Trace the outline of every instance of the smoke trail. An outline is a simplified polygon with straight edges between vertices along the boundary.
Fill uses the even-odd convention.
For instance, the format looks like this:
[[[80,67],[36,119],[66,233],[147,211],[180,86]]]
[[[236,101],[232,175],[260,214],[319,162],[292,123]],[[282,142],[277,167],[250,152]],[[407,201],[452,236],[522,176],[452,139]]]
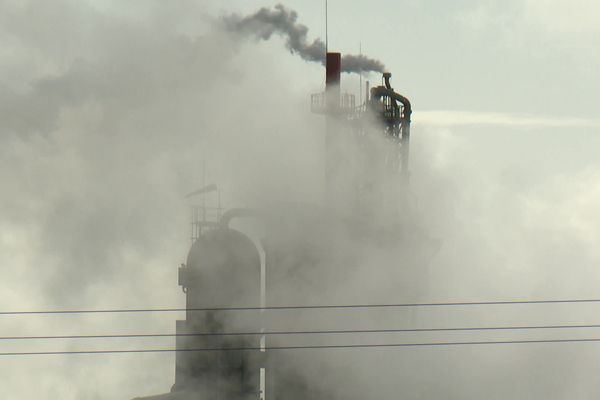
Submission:
[[[251,15],[243,17],[237,14],[232,14],[223,18],[224,25],[227,30],[240,34],[250,35],[262,40],[269,40],[273,34],[278,34],[286,38],[286,46],[292,53],[296,53],[306,61],[325,63],[326,46],[322,40],[318,38],[309,43],[307,38],[308,28],[304,25],[297,22],[298,15],[296,11],[287,9],[283,4],[278,4],[272,9],[264,7]],[[381,61],[369,58],[363,55],[344,55],[342,59],[342,71],[349,73],[374,72],[383,72],[385,68]]]

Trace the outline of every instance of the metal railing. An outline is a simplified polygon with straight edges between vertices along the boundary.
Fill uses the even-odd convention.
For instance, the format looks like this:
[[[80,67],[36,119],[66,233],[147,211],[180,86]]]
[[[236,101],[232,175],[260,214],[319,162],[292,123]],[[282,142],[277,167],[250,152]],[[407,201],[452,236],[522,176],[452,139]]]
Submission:
[[[355,112],[356,104],[355,96],[353,94],[345,93],[341,94],[338,106],[335,110],[335,106],[331,107],[327,99],[327,92],[320,92],[322,93],[311,94],[311,111],[314,113],[324,114],[329,112],[330,108],[334,108],[333,113],[342,113]]]
[[[191,241],[193,242],[199,238],[205,232],[219,227],[219,222],[223,213],[223,208],[219,207],[191,206]]]

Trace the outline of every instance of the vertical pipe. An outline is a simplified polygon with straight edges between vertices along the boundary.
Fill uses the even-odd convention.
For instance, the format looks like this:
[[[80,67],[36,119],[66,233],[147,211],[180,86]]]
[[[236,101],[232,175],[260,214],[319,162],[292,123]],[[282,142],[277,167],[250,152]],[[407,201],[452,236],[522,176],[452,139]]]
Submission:
[[[328,105],[329,106],[339,107],[341,72],[341,53],[327,53],[326,60],[326,94]]]
[[[260,391],[259,400],[266,400],[266,370],[263,366],[260,369],[260,375],[259,379],[260,379],[259,385]]]
[[[206,196],[203,192],[202,197],[202,223],[206,222]],[[206,162],[204,159],[202,162],[202,187],[205,188],[206,186]],[[199,228],[198,238],[202,232],[201,224],[199,224]]]
[[[264,241],[258,241],[257,249],[258,247],[261,260],[260,277],[260,307],[262,308],[260,311],[260,326],[261,332],[265,332],[265,320],[264,309],[266,306],[266,279],[267,281],[266,272],[266,251],[264,245]],[[260,340],[260,351],[263,356],[260,360],[259,379],[259,387],[260,395],[259,400],[266,400],[266,380],[267,370],[265,352],[266,354],[266,335],[262,334]]]
[[[334,202],[333,188],[336,186],[335,181],[338,174],[339,162],[340,157],[339,152],[339,148],[336,115],[339,114],[340,100],[341,60],[341,53],[327,53],[326,58],[326,89],[325,93],[326,109],[326,126],[325,149],[325,180],[326,188],[325,192],[329,203]]]
[[[402,134],[401,143],[401,152],[402,174],[407,184],[409,180],[409,157],[410,135],[410,120],[403,119],[401,123],[401,136]]]

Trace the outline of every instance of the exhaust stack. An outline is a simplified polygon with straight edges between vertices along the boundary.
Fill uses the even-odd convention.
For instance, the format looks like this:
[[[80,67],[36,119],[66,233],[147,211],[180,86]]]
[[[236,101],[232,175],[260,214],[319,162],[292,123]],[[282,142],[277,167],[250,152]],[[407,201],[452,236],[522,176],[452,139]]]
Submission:
[[[337,111],[340,105],[340,97],[341,93],[340,89],[341,75],[341,53],[330,52],[326,54],[326,99],[328,111],[333,112]]]

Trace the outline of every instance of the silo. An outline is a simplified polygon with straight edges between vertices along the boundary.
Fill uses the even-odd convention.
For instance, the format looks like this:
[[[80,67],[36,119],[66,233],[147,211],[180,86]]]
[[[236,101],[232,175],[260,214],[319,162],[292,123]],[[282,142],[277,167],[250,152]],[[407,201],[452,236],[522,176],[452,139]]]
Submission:
[[[260,300],[260,256],[254,243],[245,235],[238,231],[227,228],[219,228],[203,233],[193,244],[189,252],[186,264],[179,271],[179,282],[186,294],[187,320],[177,322],[177,339],[176,380],[173,391],[190,390],[218,399],[256,398],[259,390],[257,351],[225,350],[232,348],[259,347],[259,337],[250,336],[192,335],[198,333],[214,333],[249,331],[256,332],[259,328],[259,312],[246,311],[242,313],[231,311],[197,311],[197,309],[257,306]],[[194,351],[194,349],[226,349],[217,351]]]

